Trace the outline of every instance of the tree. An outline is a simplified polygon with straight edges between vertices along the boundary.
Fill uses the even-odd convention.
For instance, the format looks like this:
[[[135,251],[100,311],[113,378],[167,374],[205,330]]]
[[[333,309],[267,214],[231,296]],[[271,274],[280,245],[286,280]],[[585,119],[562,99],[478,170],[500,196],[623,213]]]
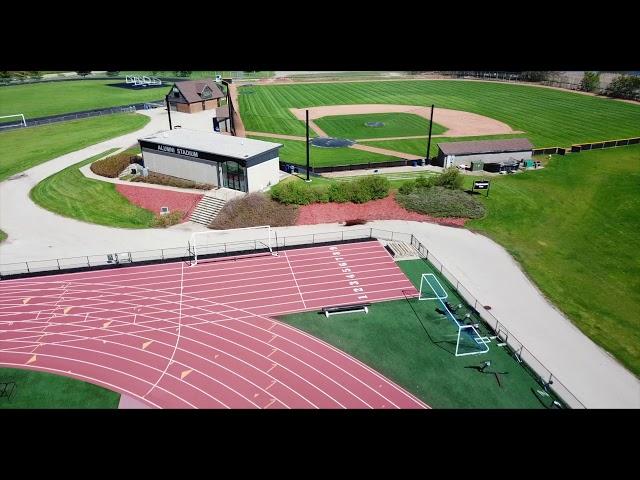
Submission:
[[[598,90],[600,85],[600,72],[595,72],[585,71],[582,79],[580,83],[580,90],[588,92],[592,92]]]
[[[192,73],[191,71],[174,71],[174,74],[178,77],[190,77]]]
[[[623,74],[614,78],[604,91],[605,95],[617,98],[632,99],[637,98],[640,94],[640,77]]]
[[[76,74],[80,76],[85,77],[91,73],[91,71],[76,71]]]

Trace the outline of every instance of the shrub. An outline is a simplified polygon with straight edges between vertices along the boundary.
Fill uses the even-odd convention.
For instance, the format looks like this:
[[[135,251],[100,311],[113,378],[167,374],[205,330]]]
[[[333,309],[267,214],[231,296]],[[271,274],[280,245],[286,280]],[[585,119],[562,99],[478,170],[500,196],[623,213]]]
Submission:
[[[184,216],[184,212],[177,210],[169,213],[165,215],[156,215],[154,219],[153,225],[154,227],[165,228],[180,223]]]
[[[368,196],[369,200],[386,198],[389,195],[390,183],[386,177],[373,175],[371,176],[367,176],[356,179],[353,183],[356,190],[360,190],[366,193],[366,196]]]
[[[332,184],[328,188],[328,197],[331,202],[342,203],[348,202],[352,200],[352,186],[350,182],[337,182]]]
[[[626,99],[635,99],[640,93],[640,77],[636,76],[631,76],[622,74],[614,78],[607,87],[604,92],[607,96]]]
[[[154,172],[148,172],[148,176],[137,176],[131,179],[132,182],[138,182],[147,183],[177,187],[182,188],[193,189],[208,190],[214,187],[210,184],[200,183],[186,179],[182,179],[175,177]]]
[[[130,160],[135,157],[125,153],[121,153],[116,155],[110,156],[92,163],[90,167],[91,171],[95,174],[110,178],[117,178],[122,171],[130,165]]]
[[[595,72],[585,71],[582,79],[580,83],[580,90],[588,92],[592,92],[598,89],[600,84],[600,72]]]
[[[462,189],[464,179],[456,167],[450,167],[440,174],[430,179],[430,184],[434,186],[439,186],[450,189],[455,190]]]
[[[479,201],[461,190],[454,189],[450,189],[440,186],[435,186],[431,188],[420,188],[407,195],[401,194],[396,195],[396,199],[405,209],[437,217],[452,217],[479,218],[485,215],[485,209],[483,204]]]
[[[345,226],[351,226],[358,225],[362,225],[367,223],[367,220],[363,219],[353,219],[345,221]]]
[[[216,229],[222,229],[239,228],[266,225],[270,225],[274,227],[294,225],[297,217],[297,207],[294,205],[283,205],[270,198],[265,194],[259,192],[255,192],[240,198],[233,199],[228,201],[209,226],[209,228]]]
[[[317,202],[325,203],[329,201],[328,189],[324,186],[312,185],[298,181],[287,181],[275,185],[271,187],[270,192],[272,199],[284,204],[306,205]]]

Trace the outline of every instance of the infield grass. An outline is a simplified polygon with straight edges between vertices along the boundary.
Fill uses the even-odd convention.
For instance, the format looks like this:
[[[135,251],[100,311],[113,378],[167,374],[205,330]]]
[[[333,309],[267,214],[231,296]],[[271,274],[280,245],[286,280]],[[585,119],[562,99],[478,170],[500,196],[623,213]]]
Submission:
[[[486,234],[507,249],[520,263],[528,275],[555,306],[564,312],[585,334],[612,354],[634,374],[640,377],[640,250],[640,196],[637,189],[640,184],[640,145],[552,157],[544,169],[506,176],[493,177],[489,198],[478,196],[487,206],[486,218],[467,222],[466,227]],[[471,187],[472,177],[466,177],[467,186]]]
[[[88,178],[81,173],[79,168],[109,154],[118,149],[112,149],[71,166],[41,181],[30,191],[30,197],[35,203],[48,210],[61,215],[90,223],[123,228],[148,228],[152,227],[154,216],[152,212],[132,204],[123,196],[117,192],[115,184]]]
[[[335,315],[328,318],[315,311],[284,316],[281,320],[324,340],[367,364],[435,408],[547,408],[553,399],[536,393],[540,388],[535,378],[504,349],[491,342],[488,353],[475,356],[455,357],[457,330],[452,321],[436,312],[437,302],[409,299],[372,304],[367,315],[360,313]],[[450,296],[450,301],[455,304],[463,302],[429,262],[421,260],[397,262],[400,267],[418,289],[421,274],[430,272],[437,275]],[[499,372],[500,384],[493,373],[481,373],[473,368],[487,360],[491,360],[491,371]]]
[[[288,109],[330,105],[365,104],[397,104],[423,106],[433,104],[439,107],[472,112],[502,121],[515,130],[523,131],[536,147],[570,146],[571,144],[633,137],[640,135],[640,105],[599,97],[535,86],[474,81],[438,80],[411,80],[407,81],[391,81],[270,85],[257,85],[239,88],[240,113],[247,130],[294,135],[304,135],[304,123],[296,119]],[[242,95],[243,90],[249,88],[254,92],[250,95]]]
[[[0,133],[0,151],[4,152],[0,165],[0,182],[13,175],[60,156],[83,148],[142,128],[151,120],[144,115],[127,113],[83,119],[15,130]]]
[[[406,136],[428,135],[429,121],[418,115],[407,113],[381,113],[377,114],[366,114],[331,116],[323,117],[313,121],[331,137],[355,139],[380,138]],[[432,127],[432,134],[442,134],[447,130],[440,125],[434,123]],[[376,127],[369,127],[365,123],[381,122],[384,126]]]
[[[103,409],[114,409],[119,407],[120,394],[116,393],[93,384],[51,373],[10,368],[0,368],[0,382],[16,382],[16,388],[10,399],[4,398],[0,399],[0,409],[30,408],[47,409],[58,408]]]

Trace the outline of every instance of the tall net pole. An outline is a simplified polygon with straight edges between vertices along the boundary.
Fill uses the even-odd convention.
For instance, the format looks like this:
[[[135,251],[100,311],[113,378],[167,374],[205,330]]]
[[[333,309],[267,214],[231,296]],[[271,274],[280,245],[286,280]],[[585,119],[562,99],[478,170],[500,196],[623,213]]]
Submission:
[[[428,142],[426,156],[426,163],[429,163],[430,153],[430,149],[432,132],[433,116],[434,110],[434,106],[432,103],[431,110],[429,127]]]
[[[306,113],[306,182],[310,182],[310,172],[309,174],[310,166],[310,154],[309,131],[309,112],[307,108]]]

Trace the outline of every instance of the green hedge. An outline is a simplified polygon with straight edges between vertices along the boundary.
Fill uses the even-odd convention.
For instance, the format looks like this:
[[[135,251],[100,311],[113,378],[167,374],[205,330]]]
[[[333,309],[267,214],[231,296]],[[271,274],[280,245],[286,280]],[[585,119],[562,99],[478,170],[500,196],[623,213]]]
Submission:
[[[458,189],[452,189],[439,186],[434,186],[430,187],[422,187],[414,189],[411,193],[407,194],[398,193],[395,198],[405,209],[437,217],[450,217],[479,218],[483,217],[485,213],[485,209],[484,205],[468,193]]]
[[[457,168],[452,167],[437,175],[428,177],[424,176],[420,176],[416,179],[405,182],[399,189],[400,194],[408,195],[417,189],[438,186],[449,189],[457,190],[462,188],[464,180]]]
[[[347,202],[362,203],[387,197],[389,193],[390,183],[387,178],[380,176],[366,176],[350,182],[338,182],[328,185],[314,185],[296,181],[289,181],[278,184],[271,188],[271,195],[274,200],[286,204],[307,205],[313,203],[323,203],[330,202],[343,203]]]

